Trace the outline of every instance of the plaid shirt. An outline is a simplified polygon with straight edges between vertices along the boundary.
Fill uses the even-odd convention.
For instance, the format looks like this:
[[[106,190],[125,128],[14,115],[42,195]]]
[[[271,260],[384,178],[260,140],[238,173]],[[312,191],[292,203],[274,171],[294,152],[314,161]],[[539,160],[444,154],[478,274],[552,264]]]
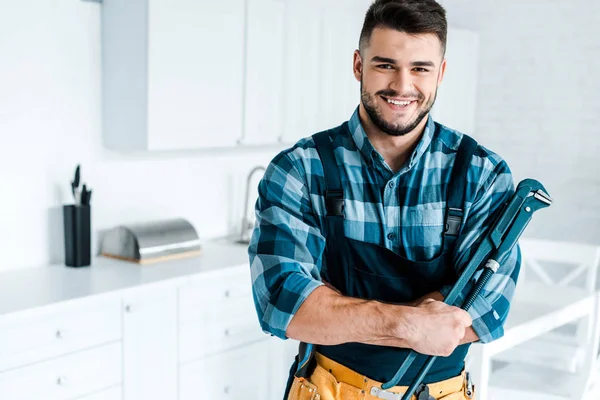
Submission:
[[[360,122],[357,108],[349,121],[350,134],[340,134],[335,137],[333,145],[345,194],[344,229],[347,237],[384,246],[412,261],[424,261],[436,257],[442,250],[445,207],[445,192],[461,137],[459,133],[429,119],[421,139],[409,160],[398,172],[394,173],[369,141]],[[320,273],[326,262],[324,255],[326,227],[323,168],[312,138],[308,137],[297,142],[294,146],[279,153],[270,163],[258,187],[259,196],[256,205],[256,222],[248,251],[252,276],[254,300],[262,330],[283,339],[290,321],[308,295],[322,283]],[[463,253],[474,254],[480,239],[494,221],[490,216],[514,194],[514,184],[509,167],[501,157],[479,144],[468,169],[462,231],[456,242],[453,258],[458,271],[465,265],[456,265]],[[509,258],[492,277],[469,311],[473,319],[473,328],[483,343],[501,338],[521,263],[520,248],[515,246]],[[451,286],[440,288],[441,294],[448,295]]]

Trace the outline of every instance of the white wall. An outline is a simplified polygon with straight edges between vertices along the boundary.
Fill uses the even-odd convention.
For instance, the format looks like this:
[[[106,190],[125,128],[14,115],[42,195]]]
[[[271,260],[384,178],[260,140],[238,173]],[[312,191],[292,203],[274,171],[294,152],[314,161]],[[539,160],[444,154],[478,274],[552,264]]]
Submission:
[[[502,1],[480,0],[475,1],[447,0],[443,3],[447,9],[450,22],[461,27],[477,29],[480,33],[480,56],[476,139],[506,158],[518,180],[528,177],[537,179],[544,184],[555,201],[550,208],[539,212],[533,219],[525,235],[554,239],[579,241],[600,244],[600,130],[600,2],[588,0],[506,0]]]
[[[61,205],[72,201],[69,184],[77,163],[82,163],[82,177],[93,189],[93,230],[101,231],[119,224],[158,218],[183,216],[195,225],[202,239],[224,235],[239,227],[246,174],[256,164],[265,164],[278,152],[277,148],[249,151],[196,151],[182,153],[123,155],[106,151],[101,144],[100,4],[75,0],[0,0],[0,270],[33,267],[64,260],[63,250]],[[254,187],[260,176],[253,180]]]

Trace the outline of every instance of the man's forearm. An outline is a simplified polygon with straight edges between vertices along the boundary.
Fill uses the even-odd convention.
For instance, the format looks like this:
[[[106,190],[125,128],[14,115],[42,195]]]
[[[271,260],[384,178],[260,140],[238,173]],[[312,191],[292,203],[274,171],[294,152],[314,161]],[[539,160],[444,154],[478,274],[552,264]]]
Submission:
[[[410,312],[410,306],[385,304],[376,301],[359,299],[344,296],[327,286],[321,286],[313,291],[304,302],[295,315],[288,327],[286,334],[290,338],[315,344],[332,345],[350,342],[357,342],[386,345],[400,347],[409,347],[404,338],[403,330],[407,329],[404,318],[405,314]]]
[[[440,292],[433,292],[407,305],[388,304],[370,300],[358,299],[344,296],[328,285],[324,285],[314,290],[304,302],[295,315],[289,325],[285,334],[290,338],[314,344],[331,345],[352,342],[357,342],[377,345],[407,348],[411,347],[407,340],[413,329],[410,321],[416,306],[428,299],[443,301],[444,297]],[[460,344],[468,343],[480,340],[470,325],[464,331]]]

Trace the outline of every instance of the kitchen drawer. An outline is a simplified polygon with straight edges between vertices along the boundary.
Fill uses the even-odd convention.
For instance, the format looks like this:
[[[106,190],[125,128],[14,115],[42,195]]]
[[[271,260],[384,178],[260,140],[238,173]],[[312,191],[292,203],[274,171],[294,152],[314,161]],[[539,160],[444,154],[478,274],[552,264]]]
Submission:
[[[14,315],[0,320],[0,371],[3,371],[110,342],[122,339],[120,299],[95,299],[91,301],[79,301],[47,308],[41,311]]]
[[[121,385],[117,385],[110,388],[101,390],[102,391],[97,392],[81,397],[76,398],[75,400],[122,400],[123,396],[122,393],[123,389]]]
[[[185,323],[191,321],[197,321],[205,318],[207,314],[217,314],[221,313],[225,310],[235,310],[240,302],[244,304],[252,303],[252,290],[251,285],[250,272],[248,267],[241,268],[230,268],[219,271],[212,274],[200,277],[180,287],[179,291],[180,323]]]
[[[122,369],[121,343],[117,342],[46,361],[0,374],[0,399],[5,400],[65,400],[84,396],[121,383]]]
[[[268,348],[266,340],[235,350],[210,357],[184,365],[180,369],[180,400],[217,399],[237,400],[260,399],[267,399],[269,391]]]
[[[233,312],[229,313],[225,311],[221,313],[207,314],[204,319],[180,325],[179,356],[180,362],[191,361],[210,354],[214,354],[266,338],[266,334],[261,329],[252,304],[245,303]],[[219,309],[218,303],[214,308]]]

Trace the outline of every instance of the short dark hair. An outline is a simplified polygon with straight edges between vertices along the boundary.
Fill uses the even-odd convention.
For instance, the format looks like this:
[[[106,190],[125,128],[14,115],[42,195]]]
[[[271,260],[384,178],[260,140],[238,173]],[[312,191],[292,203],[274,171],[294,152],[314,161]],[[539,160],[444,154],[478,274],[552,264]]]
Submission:
[[[435,0],[376,0],[369,8],[366,14],[360,36],[359,47],[361,53],[364,48],[368,46],[373,30],[378,27],[388,28],[409,34],[417,34],[432,33],[436,35],[440,41],[442,46],[442,54],[445,54],[447,35],[447,22],[445,9]]]

